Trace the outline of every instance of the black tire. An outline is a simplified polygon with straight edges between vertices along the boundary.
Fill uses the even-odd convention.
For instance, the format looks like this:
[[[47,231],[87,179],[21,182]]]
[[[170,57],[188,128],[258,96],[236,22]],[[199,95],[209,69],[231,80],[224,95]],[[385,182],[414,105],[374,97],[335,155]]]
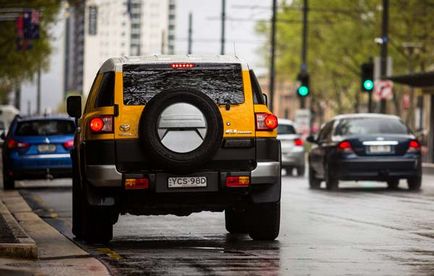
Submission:
[[[292,176],[293,168],[294,167],[285,167],[286,175],[288,176]]]
[[[249,236],[254,240],[261,240],[270,241],[274,240],[278,237],[279,233],[280,223],[280,202],[276,203],[256,204],[250,205],[249,212]]]
[[[248,233],[248,225],[247,212],[245,211],[238,211],[231,208],[229,208],[225,210],[225,226],[227,231],[232,234],[243,234]]]
[[[3,189],[6,190],[11,190],[15,189],[15,181],[13,177],[8,175],[8,171],[5,167],[5,164],[3,164]],[[5,160],[4,158],[3,160]]]
[[[305,175],[305,166],[300,166],[296,168],[297,174],[297,176],[302,177]]]
[[[77,239],[84,239],[82,224],[81,213],[80,215],[82,202],[81,195],[81,183],[80,176],[78,172],[78,166],[76,162],[75,155],[74,151],[72,151],[71,156],[73,164],[72,169],[72,232]]]
[[[321,185],[321,179],[316,178],[315,173],[312,167],[310,165],[309,168],[309,176],[308,174],[309,180],[309,187],[312,189],[319,189]]]
[[[407,179],[407,182],[409,190],[413,191],[417,191],[420,190],[422,182],[422,177],[420,176],[416,177],[415,177]]]
[[[140,119],[140,126],[139,128],[141,141],[144,149],[147,155],[160,166],[170,171],[174,171],[182,173],[188,173],[192,171],[196,171],[210,160],[221,146],[223,135],[223,124],[220,112],[214,101],[202,92],[190,89],[174,89],[161,92],[152,98],[146,105]],[[201,145],[196,149],[190,152],[184,153],[180,153],[174,152],[166,148],[161,142],[158,136],[157,130],[160,113],[169,106],[176,103],[188,103],[193,105],[199,109],[204,116],[207,123],[207,132]]]
[[[399,179],[391,179],[393,180],[388,180],[387,183],[388,189],[390,189],[394,190],[398,188],[399,184]]]
[[[330,170],[328,166],[325,166],[325,170],[324,175],[325,173],[325,178],[326,186],[327,190],[334,191],[338,190],[339,184],[339,180],[334,175],[333,177],[333,172]]]

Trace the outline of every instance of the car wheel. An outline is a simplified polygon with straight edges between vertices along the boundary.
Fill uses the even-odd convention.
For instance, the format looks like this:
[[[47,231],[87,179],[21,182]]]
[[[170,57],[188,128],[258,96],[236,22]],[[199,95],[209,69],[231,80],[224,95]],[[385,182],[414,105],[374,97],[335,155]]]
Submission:
[[[388,180],[387,183],[388,189],[397,189],[399,185],[399,179],[394,179],[392,180]]]
[[[85,189],[77,189],[78,193],[78,197],[76,199],[78,206],[76,206],[76,215],[73,214],[73,219],[75,219],[75,228],[74,228],[76,237],[84,240],[89,243],[108,243],[113,237],[113,207],[100,207],[92,206],[88,203]],[[74,221],[72,226],[74,227]]]
[[[225,226],[227,231],[232,234],[237,234],[248,233],[247,216],[247,212],[245,211],[237,211],[231,208],[229,208],[225,210]]]
[[[422,180],[421,176],[417,176],[419,177],[415,177],[407,179],[407,182],[409,190],[414,191],[416,191],[420,189],[421,188]]]
[[[319,189],[321,185],[321,180],[317,178],[316,179],[315,173],[312,167],[310,165],[309,168],[309,185],[311,189]]]
[[[9,176],[8,177],[8,172],[4,167],[3,170],[3,189],[6,190],[11,190],[15,189],[15,181],[13,177]]]
[[[285,167],[286,175],[288,176],[292,176],[293,168],[294,167]]]
[[[296,168],[297,174],[297,176],[302,177],[305,175],[305,166],[300,166]]]
[[[334,175],[333,177],[333,172],[330,170],[328,166],[326,166],[325,169],[325,178],[326,186],[327,190],[331,190],[333,191],[338,190],[339,182],[339,181]]]
[[[150,100],[146,105],[140,118],[139,133],[141,139],[141,143],[147,155],[151,157],[155,163],[170,171],[175,171],[179,173],[185,173],[196,171],[210,160],[221,146],[223,138],[223,123],[221,114],[217,106],[214,101],[202,92],[191,89],[171,89],[159,93]],[[182,114],[188,111],[197,121],[193,127],[189,127],[190,123],[185,121],[179,116],[174,116],[177,114]],[[165,118],[178,117],[179,121]]]
[[[81,185],[80,180],[80,176],[77,170],[77,169],[74,156],[74,152],[71,152],[71,156],[73,161],[72,172],[72,227],[72,231],[76,238],[81,239],[83,239],[83,236],[82,221],[80,213],[81,209],[81,191],[80,187]]]
[[[264,240],[271,241],[276,239],[279,233],[280,223],[280,202],[276,203],[256,204],[250,205],[249,212],[249,236],[254,240]]]

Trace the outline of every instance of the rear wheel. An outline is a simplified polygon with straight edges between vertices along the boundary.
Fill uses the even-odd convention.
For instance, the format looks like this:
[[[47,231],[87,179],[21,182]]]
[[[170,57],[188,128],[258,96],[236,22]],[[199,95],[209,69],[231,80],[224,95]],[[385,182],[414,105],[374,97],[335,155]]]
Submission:
[[[114,213],[112,207],[97,207],[89,205],[86,198],[86,191],[74,185],[77,187],[73,188],[73,233],[78,239],[82,239],[90,243],[107,243],[113,238],[113,229]]]
[[[326,186],[327,190],[333,190],[333,191],[337,190],[339,185],[339,181],[337,177],[333,175],[333,174],[332,170],[331,172],[328,166],[326,166],[325,169],[325,178]]]
[[[388,180],[387,183],[389,189],[397,189],[399,185],[399,179],[391,179],[393,180]]]
[[[409,190],[414,191],[416,191],[420,189],[422,180],[421,176],[417,176],[419,177],[415,177],[407,179],[407,182]]]
[[[250,237],[254,240],[266,240],[270,241],[276,239],[279,233],[280,223],[280,202],[276,203],[256,204],[249,207],[249,233]]]
[[[11,190],[15,189],[15,181],[13,177],[8,175],[9,173],[4,167],[3,172],[3,189],[6,190]]]
[[[237,234],[248,233],[247,216],[247,212],[245,211],[238,211],[231,208],[229,208],[225,210],[225,223],[226,229],[229,233],[233,234]]]
[[[297,174],[297,176],[302,177],[305,175],[305,166],[300,166],[296,168]]]
[[[312,167],[310,165],[309,168],[309,185],[311,189],[319,189],[321,185],[321,180],[317,178],[316,179],[315,173]]]
[[[294,167],[285,167],[286,175],[288,176],[292,176],[293,168]]]

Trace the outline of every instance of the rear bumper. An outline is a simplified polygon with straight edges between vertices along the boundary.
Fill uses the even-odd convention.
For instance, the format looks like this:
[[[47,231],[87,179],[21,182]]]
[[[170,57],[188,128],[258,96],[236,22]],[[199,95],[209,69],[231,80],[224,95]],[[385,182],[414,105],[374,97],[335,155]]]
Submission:
[[[246,203],[251,202],[259,203],[276,202],[280,200],[280,182],[281,172],[280,162],[272,161],[268,162],[258,162],[256,167],[252,172],[233,171],[229,172],[217,171],[200,171],[191,176],[206,176],[208,180],[208,188],[186,188],[168,189],[167,184],[167,178],[174,175],[162,172],[146,174],[150,179],[149,189],[143,190],[124,190],[122,182],[125,175],[118,171],[115,165],[86,165],[86,178],[90,185],[88,200],[91,205],[102,206],[109,206],[118,203],[125,212],[149,214],[163,214],[188,212],[208,210],[212,211],[221,210],[230,205],[240,202]],[[229,188],[224,185],[227,175],[250,175],[251,183],[247,188]]]
[[[86,179],[95,187],[104,187],[121,188],[122,184],[123,174],[117,170],[116,165],[87,165],[86,168]],[[258,185],[269,184],[277,182],[280,178],[280,171],[281,167],[279,162],[258,162],[256,168],[250,173],[251,179],[251,185]],[[220,172],[220,178],[226,175],[231,172]],[[201,173],[199,171],[196,175]]]
[[[391,178],[409,178],[421,175],[421,162],[420,158],[411,156],[412,157],[407,157],[374,157],[358,158],[346,160],[341,160],[336,163],[336,169],[339,179],[344,180],[387,180]]]
[[[71,176],[72,172],[72,163],[71,158],[69,153],[65,154],[56,154],[34,155],[12,156],[8,161],[7,169],[13,173],[14,178],[18,179],[23,178],[38,178],[45,177],[49,175],[62,177]]]
[[[305,153],[303,149],[303,151],[299,151],[285,152],[283,148],[282,150],[282,166],[304,166],[305,164]]]

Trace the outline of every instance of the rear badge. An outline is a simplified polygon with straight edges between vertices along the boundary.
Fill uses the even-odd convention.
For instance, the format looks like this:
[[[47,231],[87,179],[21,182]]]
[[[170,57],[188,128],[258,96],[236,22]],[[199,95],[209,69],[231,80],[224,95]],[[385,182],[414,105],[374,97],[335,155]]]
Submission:
[[[130,125],[128,124],[121,124],[119,128],[121,130],[119,131],[126,132],[130,130]]]

